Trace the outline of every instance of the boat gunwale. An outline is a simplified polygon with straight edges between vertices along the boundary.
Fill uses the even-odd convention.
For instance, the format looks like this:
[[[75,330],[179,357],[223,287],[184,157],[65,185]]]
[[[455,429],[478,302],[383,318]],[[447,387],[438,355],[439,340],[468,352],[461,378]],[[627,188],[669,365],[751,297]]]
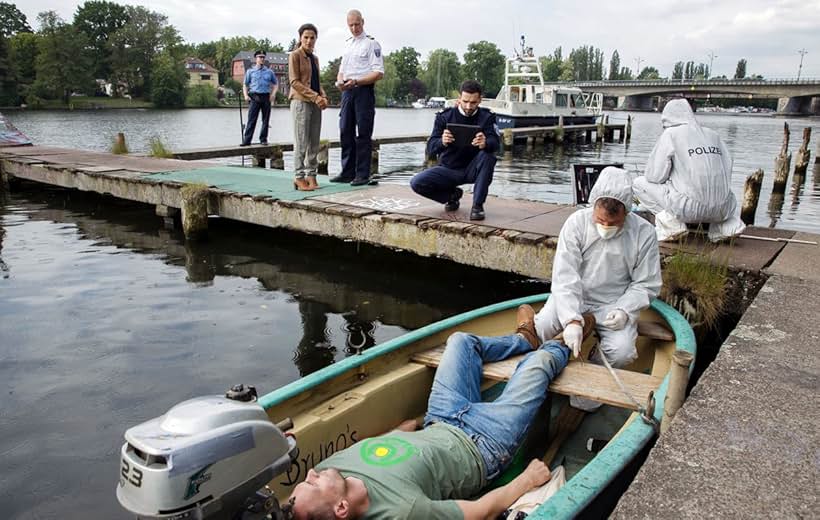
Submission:
[[[573,518],[597,496],[647,444],[656,435],[653,426],[631,416],[628,425],[552,497],[529,515],[531,519]],[[299,379],[260,397],[258,402],[266,411],[310,389],[426,337],[469,321],[525,304],[540,303],[550,297],[548,292],[493,304],[453,316],[425,326],[387,341],[360,354],[343,360]],[[666,303],[656,299],[651,302],[650,308],[659,313],[666,321],[675,335],[676,348],[696,355],[696,341],[691,327],[682,315]],[[668,370],[655,394],[654,419],[661,420],[668,388],[670,375]],[[689,367],[690,377],[694,367],[693,362]]]

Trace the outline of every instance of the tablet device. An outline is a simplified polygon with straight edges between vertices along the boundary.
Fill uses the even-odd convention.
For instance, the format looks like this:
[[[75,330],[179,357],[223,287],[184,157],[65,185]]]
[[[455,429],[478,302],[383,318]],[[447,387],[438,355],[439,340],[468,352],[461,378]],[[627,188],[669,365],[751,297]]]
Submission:
[[[453,123],[447,123],[447,128],[453,135],[455,139],[454,146],[461,147],[470,146],[476,134],[481,131],[481,127],[477,125],[472,125]]]

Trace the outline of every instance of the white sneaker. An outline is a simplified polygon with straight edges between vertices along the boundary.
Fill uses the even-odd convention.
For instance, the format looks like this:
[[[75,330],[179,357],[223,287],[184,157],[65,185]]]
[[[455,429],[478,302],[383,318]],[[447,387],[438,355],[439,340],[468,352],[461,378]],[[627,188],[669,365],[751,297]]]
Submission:
[[[655,220],[656,234],[658,242],[665,241],[672,241],[681,238],[687,234],[688,230],[685,224],[677,219],[676,217],[667,211],[662,211],[655,215]]]
[[[746,226],[738,216],[733,216],[723,222],[715,223],[710,223],[708,234],[708,239],[714,243],[723,241],[737,236],[741,234],[745,231]]]

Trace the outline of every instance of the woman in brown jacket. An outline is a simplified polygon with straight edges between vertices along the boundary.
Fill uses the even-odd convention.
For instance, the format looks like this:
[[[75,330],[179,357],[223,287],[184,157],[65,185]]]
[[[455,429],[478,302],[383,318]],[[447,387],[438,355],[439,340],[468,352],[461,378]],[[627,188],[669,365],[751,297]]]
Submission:
[[[321,113],[328,105],[327,97],[320,84],[319,73],[320,69],[318,59],[314,52],[318,31],[314,24],[305,23],[299,29],[300,46],[289,54],[290,104],[294,127],[294,169],[295,173],[294,188],[303,191],[311,191],[319,187],[316,178],[318,170],[317,156],[320,142],[321,120]]]

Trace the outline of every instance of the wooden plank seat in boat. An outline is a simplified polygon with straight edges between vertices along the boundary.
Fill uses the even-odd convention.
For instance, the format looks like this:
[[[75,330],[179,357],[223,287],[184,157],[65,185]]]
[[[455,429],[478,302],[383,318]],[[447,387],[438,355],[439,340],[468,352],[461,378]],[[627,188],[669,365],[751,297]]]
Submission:
[[[606,404],[627,409],[637,410],[636,406],[623,392],[605,367],[586,362],[572,360],[550,385],[549,390],[561,395],[582,397]],[[641,404],[645,404],[650,391],[657,390],[663,378],[626,370],[614,369],[619,377],[629,391]],[[523,355],[509,358],[503,361],[485,364],[483,368],[483,374],[486,380],[508,381]],[[412,357],[412,361],[434,368],[438,366],[445,347],[442,345],[416,354]]]

